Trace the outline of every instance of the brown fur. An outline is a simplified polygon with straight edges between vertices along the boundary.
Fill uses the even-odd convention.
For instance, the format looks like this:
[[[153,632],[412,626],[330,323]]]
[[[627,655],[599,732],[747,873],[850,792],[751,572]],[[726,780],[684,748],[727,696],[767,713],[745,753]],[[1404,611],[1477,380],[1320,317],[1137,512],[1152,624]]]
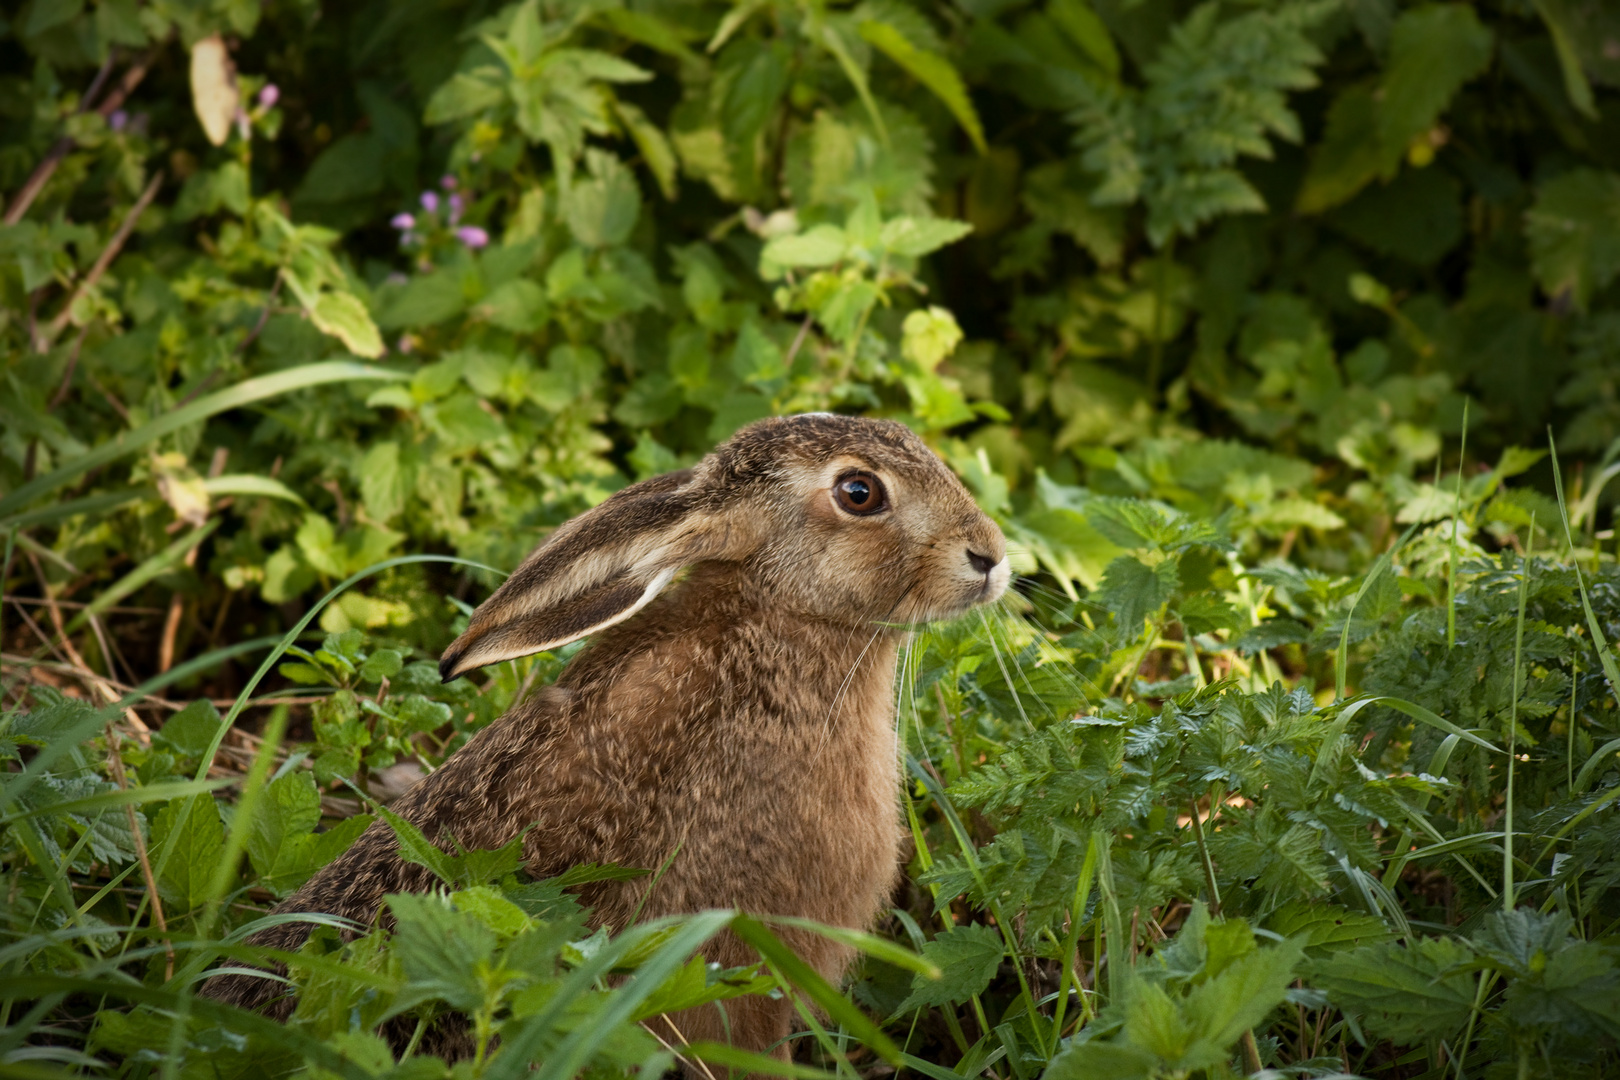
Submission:
[[[1006,580],[1003,537],[938,459],[904,427],[883,421],[813,415],[753,424],[690,471],[637,484],[560,529],[477,611],[466,634],[446,654],[443,669],[457,672],[493,637],[505,651],[564,634],[611,595],[627,606],[660,574],[690,564],[688,578],[600,634],[551,687],[496,721],[393,807],[431,838],[450,832],[466,847],[495,848],[529,827],[524,850],[532,873],[545,877],[587,861],[655,868],[680,849],[661,879],[596,883],[584,891],[595,924],[623,928],[639,903],[645,917],[728,906],[864,929],[882,909],[896,876],[901,845],[893,678],[899,629],[887,624],[950,616],[998,595]],[[332,912],[369,923],[387,893],[432,888],[429,871],[400,861],[391,830],[380,822],[276,910]],[[792,1029],[790,1005],[762,997],[728,1003],[729,1039],[748,1049],[768,1050]],[[835,479],[856,468],[875,473],[887,487],[890,509],[866,518],[846,514],[831,499]],[[250,1008],[271,1003],[276,984],[242,974],[211,979],[205,992]],[[788,942],[824,976],[837,979],[850,958],[846,948],[791,930]],[[719,1013],[711,1007],[670,1018],[687,1040],[726,1038]],[[757,959],[727,934],[704,950],[708,959],[736,967]],[[255,942],[295,950],[308,934],[308,924],[289,924],[258,934]],[[967,564],[969,549],[998,562],[995,572],[982,575]],[[267,1010],[285,1018],[292,1004],[283,997]]]

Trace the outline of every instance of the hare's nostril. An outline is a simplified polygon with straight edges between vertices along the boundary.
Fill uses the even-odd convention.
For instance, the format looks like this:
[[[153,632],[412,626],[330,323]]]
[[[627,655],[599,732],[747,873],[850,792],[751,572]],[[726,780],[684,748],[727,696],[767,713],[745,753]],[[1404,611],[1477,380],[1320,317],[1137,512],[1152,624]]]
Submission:
[[[998,560],[976,552],[971,549],[966,549],[966,556],[970,564],[977,573],[988,574],[997,564]]]

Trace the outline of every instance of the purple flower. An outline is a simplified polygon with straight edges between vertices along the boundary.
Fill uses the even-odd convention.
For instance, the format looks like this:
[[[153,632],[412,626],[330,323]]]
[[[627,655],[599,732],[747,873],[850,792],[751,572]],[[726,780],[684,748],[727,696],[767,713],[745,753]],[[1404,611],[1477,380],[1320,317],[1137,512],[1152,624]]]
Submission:
[[[456,230],[456,234],[463,244],[472,249],[479,249],[489,244],[489,235],[483,228],[472,226],[465,226]]]
[[[425,191],[420,196],[420,203],[423,209],[429,213],[436,213],[439,206],[439,199],[438,194],[432,191]]]
[[[412,229],[415,225],[415,219],[410,213],[399,213],[392,218],[390,222],[391,226],[399,230],[407,230]]]
[[[443,189],[447,191],[454,191],[458,186],[458,182],[455,176],[447,174],[441,178],[440,184]]]
[[[120,132],[128,125],[129,115],[125,110],[119,109],[112,112],[107,119],[108,125],[113,132]]]
[[[279,99],[279,87],[273,83],[267,83],[259,92],[257,96],[258,103],[262,108],[267,109],[274,107]]]
[[[459,193],[453,193],[448,197],[449,213],[449,220],[452,225],[456,224],[459,220],[462,214],[464,207],[464,203],[462,197]]]

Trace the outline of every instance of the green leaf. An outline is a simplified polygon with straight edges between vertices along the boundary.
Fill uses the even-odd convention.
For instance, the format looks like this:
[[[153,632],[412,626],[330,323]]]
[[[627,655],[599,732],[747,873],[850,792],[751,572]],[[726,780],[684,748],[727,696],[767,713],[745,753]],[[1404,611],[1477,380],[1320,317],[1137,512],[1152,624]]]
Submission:
[[[385,678],[392,678],[402,670],[403,660],[401,653],[393,649],[383,648],[375,651],[365,659],[359,670],[360,677],[368,682],[379,683]]]
[[[1144,1080],[1157,1075],[1158,1058],[1149,1051],[1131,1045],[1100,1040],[1084,1042],[1069,1040],[1053,1058],[1042,1076],[1042,1080]]]
[[[1467,3],[1425,4],[1403,12],[1392,28],[1389,60],[1379,80],[1354,84],[1340,92],[1330,109],[1323,142],[1314,152],[1295,206],[1302,213],[1317,213],[1347,201],[1375,178],[1393,179],[1410,144],[1433,129],[1460,88],[1486,71],[1494,48],[1494,37]]]
[[[406,862],[426,867],[445,884],[454,886],[457,881],[458,861],[428,840],[417,827],[399,815],[379,805],[373,805],[376,812],[393,830],[397,839],[400,858]]]
[[[425,123],[434,125],[469,116],[500,104],[506,99],[506,92],[498,82],[499,74],[494,67],[483,67],[474,71],[454,74],[434,92],[428,102],[423,118]]]
[[[1051,0],[1045,9],[1048,15],[1085,53],[1088,58],[1111,79],[1118,79],[1121,69],[1121,58],[1107,26],[1085,0]]]
[[[913,978],[912,991],[896,1011],[896,1015],[927,1007],[942,1007],[964,1002],[986,990],[997,971],[1005,954],[1006,945],[998,929],[975,923],[940,934],[923,946],[922,956],[941,971],[941,977],[936,980],[918,972]]]
[[[1266,920],[1267,929],[1288,938],[1300,940],[1308,957],[1321,957],[1362,944],[1379,944],[1390,940],[1393,935],[1383,920],[1363,912],[1354,911],[1337,905],[1293,900],[1283,905]]]
[[[703,64],[702,59],[687,46],[687,29],[649,12],[636,11],[619,8],[609,8],[595,14],[615,33],[691,64]]]
[[[372,359],[382,356],[384,349],[379,331],[362,302],[351,293],[328,291],[322,293],[309,312],[311,320],[319,330],[338,338],[352,354]]]
[[[271,477],[247,474],[232,474],[201,479],[201,489],[213,498],[229,495],[272,498],[293,503],[300,506],[306,505],[304,499],[285,484]]]
[[[729,84],[721,113],[724,134],[734,147],[750,147],[775,112],[777,104],[787,87],[791,60],[790,51],[784,42],[742,41],[733,46],[743,58]]]
[[[1389,61],[1382,80],[1379,115],[1379,135],[1384,146],[1401,153],[1412,139],[1432,128],[1460,88],[1483,73],[1491,61],[1495,35],[1480,22],[1473,6],[1465,3],[1423,4],[1403,12],[1392,28]]]
[[[1166,558],[1149,565],[1133,555],[1121,555],[1108,564],[1097,594],[1097,600],[1116,614],[1120,627],[1131,633],[1139,632],[1145,618],[1159,610],[1172,596],[1179,584],[1178,564],[1176,558]]]
[[[401,463],[400,445],[393,441],[379,441],[369,448],[360,464],[359,484],[362,504],[368,517],[379,524],[387,524],[404,511],[407,495],[407,487]]]
[[[1228,1058],[1232,1048],[1244,1033],[1259,1026],[1269,1013],[1283,1001],[1303,952],[1299,944],[1291,942],[1250,951],[1232,962],[1212,978],[1191,990],[1184,1009],[1197,1038],[1174,1066],[1188,1069],[1209,1067]],[[1217,931],[1218,923],[1206,933],[1206,938]]]
[[[549,306],[545,291],[538,283],[525,279],[517,279],[502,284],[491,292],[480,305],[478,310],[496,327],[522,334],[534,333],[546,325],[549,319]]]
[[[787,373],[783,351],[759,326],[756,321],[750,320],[740,329],[732,356],[732,369],[738,377],[748,383],[770,383],[783,378]]]
[[[925,219],[901,217],[884,222],[880,234],[879,244],[891,254],[912,258],[920,258],[961,239],[972,231],[972,226],[964,222],[933,218]]]
[[[1530,246],[1532,268],[1544,292],[1553,297],[1568,295],[1583,311],[1592,295],[1620,276],[1620,174],[1578,167],[1539,186],[1535,202],[1525,214],[1525,227]]]
[[[635,105],[615,99],[613,105],[615,112],[635,143],[645,163],[653,174],[665,199],[673,201],[677,194],[678,161],[671,143],[662,130],[655,124]]]
[[[268,785],[245,846],[250,863],[260,879],[259,884],[279,896],[288,895],[322,867],[342,854],[374,820],[370,815],[357,815],[345,819],[320,834],[313,831],[320,825],[320,796],[311,773],[298,771],[281,776]]]
[[[1363,947],[1315,962],[1309,969],[1310,982],[1327,993],[1333,1004],[1360,1019],[1370,1034],[1400,1042],[1418,1043],[1437,1038],[1448,1039],[1462,1028],[1474,1006],[1475,976],[1462,968],[1473,956],[1466,944],[1450,938],[1420,938],[1406,946],[1386,944]]]
[[[435,325],[456,316],[466,309],[467,299],[459,275],[448,270],[439,271],[412,277],[402,290],[396,292],[378,316],[378,324],[385,329],[420,328]]]
[[[194,701],[170,717],[152,734],[155,740],[187,758],[199,758],[210,747],[222,722],[219,712],[210,699],[202,698]]]
[[[469,1012],[481,1005],[484,994],[481,968],[492,960],[499,942],[498,934],[474,914],[458,909],[451,896],[440,893],[390,894],[385,900],[397,924],[391,945],[416,996],[441,1000],[453,1008]],[[521,918],[523,913],[508,903]]]
[[[830,224],[821,224],[803,233],[774,238],[767,243],[761,253],[761,263],[788,268],[813,268],[830,266],[841,260],[847,252],[848,242],[842,229]]]
[[[576,240],[587,247],[605,247],[625,243],[634,227],[641,208],[641,196],[633,175],[613,155],[594,150],[586,154],[591,178],[576,182],[563,198],[564,217]]]
[[[213,796],[201,794],[171,802],[157,815],[152,828],[152,848],[166,848],[169,856],[157,875],[159,890],[170,909],[170,917],[194,909],[209,899],[211,883],[224,848],[224,830]]]
[[[914,45],[896,26],[877,20],[867,20],[860,24],[859,32],[866,41],[877,48],[921,83],[946,105],[981,154],[988,151],[981,122],[964,83],[954,66],[942,56]]]

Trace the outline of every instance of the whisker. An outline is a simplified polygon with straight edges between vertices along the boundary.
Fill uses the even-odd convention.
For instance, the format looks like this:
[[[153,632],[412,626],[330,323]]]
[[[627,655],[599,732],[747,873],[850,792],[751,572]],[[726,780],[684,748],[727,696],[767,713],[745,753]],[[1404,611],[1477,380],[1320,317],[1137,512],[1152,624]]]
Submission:
[[[838,705],[870,647],[885,628],[880,625],[872,634],[852,665],[831,704],[824,725],[823,736],[815,755],[817,760],[830,741],[832,721]]]
[[[1103,696],[1100,688],[1077,669],[1073,663],[1051,640],[1059,634],[1041,620],[1036,612],[1007,612],[1009,620],[1016,619],[1032,627],[1036,632],[1033,643],[1040,657],[1039,667],[1061,681],[1070,694],[1088,703]],[[1081,627],[1085,633],[1102,641],[1102,637],[1094,631]],[[1026,685],[1030,685],[1026,675]],[[1035,692],[1031,685],[1031,694]]]
[[[988,621],[982,609],[980,609],[980,619],[986,630],[991,648],[999,669],[1012,694],[1014,702],[1026,726],[1032,730],[1035,728],[1025,711],[1019,694],[1010,676]]]

